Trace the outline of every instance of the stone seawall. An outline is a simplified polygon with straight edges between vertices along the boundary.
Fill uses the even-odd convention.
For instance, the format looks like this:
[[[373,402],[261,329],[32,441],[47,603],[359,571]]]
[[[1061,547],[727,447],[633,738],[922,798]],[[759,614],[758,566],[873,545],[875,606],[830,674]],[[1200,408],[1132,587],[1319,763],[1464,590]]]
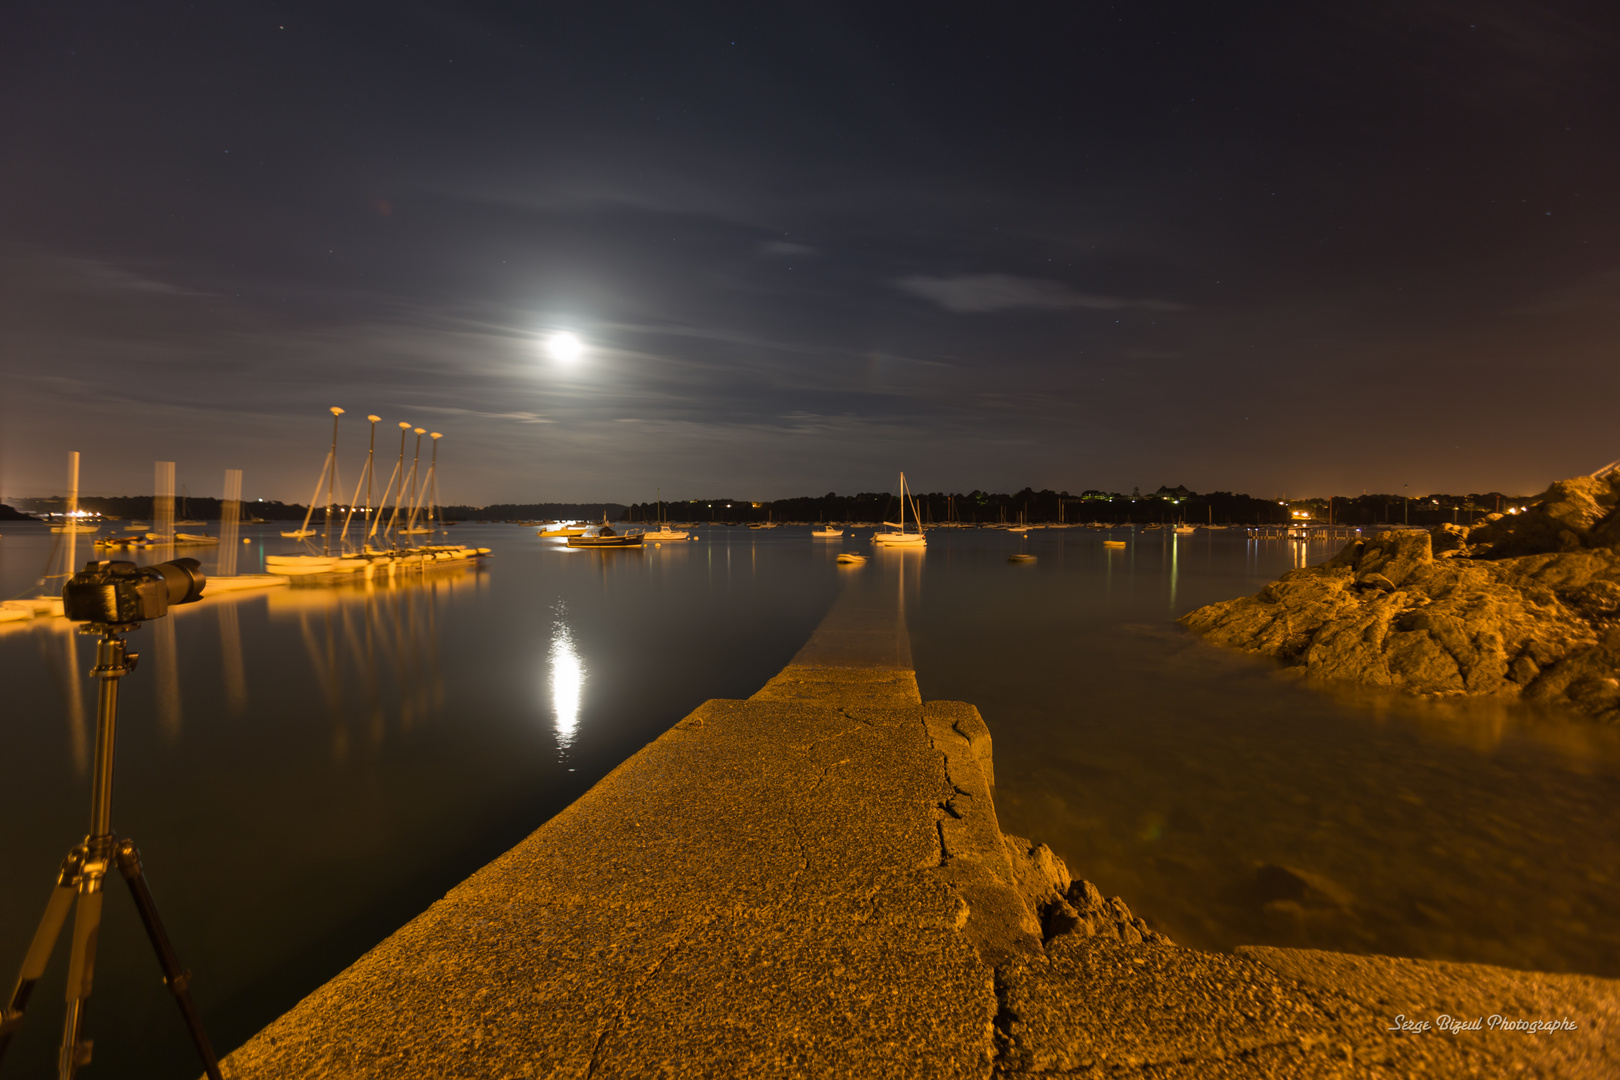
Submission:
[[[961,1077],[1079,1075],[1180,1077],[1426,1075],[1620,1075],[1613,1034],[1620,1019],[1620,985],[1603,979],[1518,973],[1470,966],[1267,949],[1222,956],[1179,947],[1069,871],[1047,847],[1001,834],[994,810],[991,734],[973,705],[921,700],[898,615],[851,592],[793,662],[750,699],[708,701],[519,843],[229,1055],[225,1073],[234,1078],[655,1077]],[[1572,1018],[1573,1032],[1418,1038],[1389,1030],[1396,1018],[1485,1010],[1532,1019]]]

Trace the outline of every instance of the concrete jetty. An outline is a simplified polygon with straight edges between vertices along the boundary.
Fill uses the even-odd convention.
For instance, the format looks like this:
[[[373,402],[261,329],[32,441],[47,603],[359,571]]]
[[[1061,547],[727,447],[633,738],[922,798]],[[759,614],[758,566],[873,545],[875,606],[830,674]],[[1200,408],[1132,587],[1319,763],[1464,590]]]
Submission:
[[[656,1077],[1012,1077],[1097,1075],[1159,1077],[1620,1076],[1620,982],[1583,976],[1530,974],[1489,967],[1267,948],[1220,955],[1177,946],[1068,870],[1045,846],[1002,835],[995,816],[990,733],[973,705],[921,700],[901,611],[874,568],[857,577],[795,660],[749,700],[710,700],[629,759],[570,806],[229,1055],[224,1073],[233,1078]],[[1557,1030],[1491,1027],[1490,1019],[1559,1025]],[[1442,1015],[1481,1029],[1440,1030]]]

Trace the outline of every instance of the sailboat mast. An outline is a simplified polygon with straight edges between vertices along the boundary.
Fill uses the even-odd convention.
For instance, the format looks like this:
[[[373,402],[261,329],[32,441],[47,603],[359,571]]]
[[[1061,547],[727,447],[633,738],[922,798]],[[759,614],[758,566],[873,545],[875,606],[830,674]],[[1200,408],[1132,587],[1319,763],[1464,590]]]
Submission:
[[[395,505],[384,533],[391,533],[396,525],[400,508],[403,501],[405,485],[405,477],[403,469],[403,458],[406,436],[412,426],[409,422],[402,421],[397,424],[401,430],[401,441],[398,461],[396,465],[396,474],[399,480],[399,486],[395,493]]]
[[[344,412],[342,408],[334,406],[329,409],[334,418],[334,423],[328,471],[323,543],[323,555],[331,555],[331,536],[333,513],[334,491],[336,475],[336,455],[339,419]]]
[[[416,439],[412,468],[410,473],[411,487],[411,499],[410,512],[407,524],[407,533],[411,533],[414,529],[418,508],[418,476],[420,449],[420,440],[426,429],[417,427],[413,429]]]
[[[374,460],[376,425],[382,419],[374,413],[368,416],[371,425],[370,442],[368,450],[366,484],[366,495],[364,523],[368,533],[371,522],[374,473]]]
[[[430,437],[433,441],[430,467],[427,477],[427,482],[424,486],[424,494],[428,501],[428,520],[430,527],[435,519],[435,511],[437,507],[436,458],[438,440],[443,437],[442,433],[430,433]]]

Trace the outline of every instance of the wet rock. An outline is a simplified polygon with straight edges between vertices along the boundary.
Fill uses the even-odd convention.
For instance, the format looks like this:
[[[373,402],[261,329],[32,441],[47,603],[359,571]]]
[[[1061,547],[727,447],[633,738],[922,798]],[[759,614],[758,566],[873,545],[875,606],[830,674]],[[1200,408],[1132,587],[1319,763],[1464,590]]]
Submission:
[[[1049,944],[1091,938],[1128,944],[1153,943],[1168,945],[1173,944],[1168,937],[1154,930],[1141,918],[1133,915],[1120,897],[1104,898],[1097,886],[1085,880],[1074,880],[1061,900],[1061,904],[1052,906],[1046,914],[1050,930],[1045,937]]]
[[[1044,923],[1044,912],[1050,907],[1062,901],[1071,884],[1071,876],[1063,860],[1044,843],[1037,844],[1023,838],[1004,834],[1003,838],[1013,869],[1015,887],[1030,910]]]
[[[1183,624],[1214,642],[1274,657],[1320,678],[1398,687],[1420,694],[1486,694],[1523,697],[1568,708],[1611,722],[1620,722],[1620,474],[1606,479],[1583,477],[1556,483],[1523,514],[1489,515],[1472,529],[1448,525],[1432,530],[1382,533],[1353,542],[1321,566],[1290,571],[1258,594],[1204,607],[1182,617]]]

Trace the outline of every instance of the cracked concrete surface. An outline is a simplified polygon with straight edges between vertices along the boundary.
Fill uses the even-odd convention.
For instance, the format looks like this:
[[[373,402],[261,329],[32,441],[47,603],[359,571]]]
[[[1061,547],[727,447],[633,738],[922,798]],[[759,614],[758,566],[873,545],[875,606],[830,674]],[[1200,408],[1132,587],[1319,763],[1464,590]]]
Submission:
[[[1613,1036],[1620,1018],[1620,986],[1610,980],[1282,949],[1213,954],[1175,946],[1067,870],[1045,846],[1002,836],[994,814],[990,732],[971,704],[920,701],[897,604],[851,589],[794,661],[748,701],[709,701],[620,766],[583,797],[229,1055],[224,1072],[234,1078],[645,1077],[1123,1077],[1620,1076]],[[1573,1032],[1389,1033],[1396,1015],[1433,1020],[1439,1014],[1575,1021]]]

